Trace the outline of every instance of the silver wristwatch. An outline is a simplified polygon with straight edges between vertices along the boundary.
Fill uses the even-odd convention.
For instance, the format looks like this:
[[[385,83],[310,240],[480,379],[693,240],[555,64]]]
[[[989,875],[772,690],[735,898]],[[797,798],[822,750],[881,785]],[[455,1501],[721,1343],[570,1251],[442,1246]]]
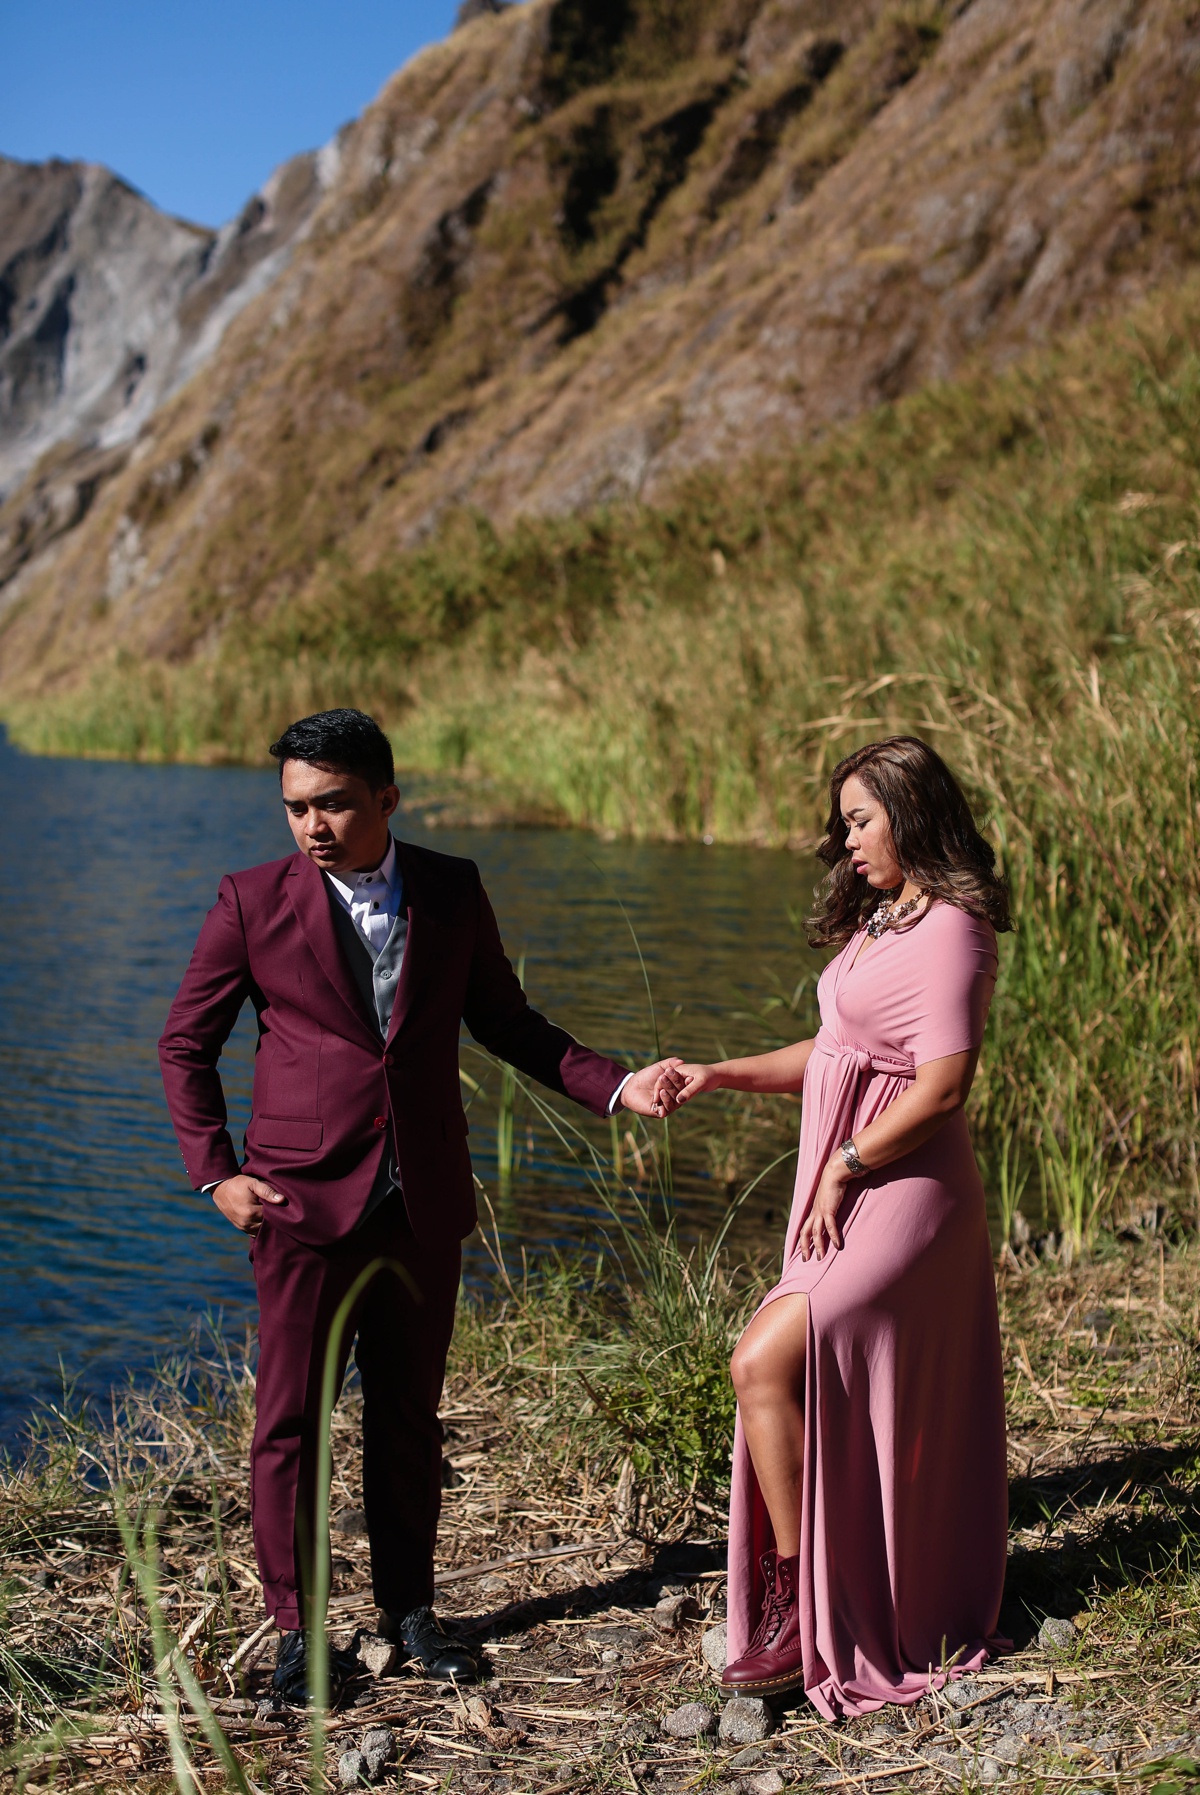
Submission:
[[[854,1177],[866,1174],[868,1169],[862,1161],[856,1149],[853,1136],[841,1143],[840,1152],[848,1169]]]

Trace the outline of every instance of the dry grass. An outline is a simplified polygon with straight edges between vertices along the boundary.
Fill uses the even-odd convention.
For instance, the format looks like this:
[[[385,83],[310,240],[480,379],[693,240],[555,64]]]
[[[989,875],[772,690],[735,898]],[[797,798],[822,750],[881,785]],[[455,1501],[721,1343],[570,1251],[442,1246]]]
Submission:
[[[829,1728],[800,1703],[784,1714],[754,1770],[859,1789],[972,1787],[998,1774],[1013,1788],[1078,1790],[1140,1787],[1151,1761],[1200,1753],[1200,1613],[1193,1547],[1200,1521],[1200,1453],[1195,1372],[1200,1305],[1200,1254],[1153,1239],[1110,1246],[1094,1263],[1069,1270],[1006,1251],[999,1275],[1008,1375],[1013,1511],[1006,1623],[1018,1650],[963,1688],[972,1705],[960,1713],[942,1699]],[[638,1504],[636,1481],[599,1439],[590,1453],[578,1447],[581,1391],[569,1365],[597,1318],[585,1299],[569,1315],[552,1290],[543,1306],[532,1278],[520,1313],[466,1312],[443,1408],[449,1437],[439,1604],[483,1645],[493,1675],[480,1710],[405,1673],[363,1682],[357,1706],[329,1720],[327,1766],[372,1723],[397,1729],[401,1788],[527,1791],[701,1787],[751,1774],[721,1742],[667,1740],[658,1719],[687,1698],[718,1704],[699,1642],[723,1611],[722,1504],[676,1487],[674,1503]],[[116,1406],[110,1419],[48,1416],[28,1465],[8,1472],[0,1501],[7,1551],[3,1651],[4,1724],[14,1773],[31,1788],[164,1790],[171,1782],[169,1739],[152,1679],[150,1624],[114,1526],[112,1484],[135,1512],[161,1511],[161,1605],[254,1788],[300,1787],[308,1778],[305,1717],[260,1712],[271,1656],[268,1636],[247,1651],[261,1620],[245,1485],[251,1378],[240,1357],[207,1354],[168,1368],[154,1390]],[[334,1628],[373,1624],[361,1523],[357,1396],[349,1392],[334,1420]],[[228,1779],[186,1708],[184,1722],[199,1789],[229,1787]],[[654,1604],[671,1592],[693,1595],[697,1612],[677,1633],[659,1629]],[[1036,1643],[1047,1613],[1075,1620],[1069,1645],[1049,1652]],[[1012,1755],[1024,1761],[1009,1773],[991,1766]]]

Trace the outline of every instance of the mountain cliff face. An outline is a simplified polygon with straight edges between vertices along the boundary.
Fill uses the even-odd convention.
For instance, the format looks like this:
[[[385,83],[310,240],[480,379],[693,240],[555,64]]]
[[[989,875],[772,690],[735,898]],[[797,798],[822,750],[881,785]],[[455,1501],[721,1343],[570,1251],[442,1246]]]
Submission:
[[[997,361],[1129,299],[1194,260],[1200,243],[1200,12],[1174,0],[533,0],[475,18],[399,72],[329,157],[287,165],[279,195],[214,241],[158,215],[96,170],[0,171],[31,198],[0,202],[31,221],[8,308],[0,406],[20,407],[22,445],[57,442],[0,509],[0,646],[5,691],[60,685],[112,650],[176,659],[206,650],[235,615],[257,617],[330,584],[330,569],[377,567],[426,537],[454,507],[476,507],[502,523],[522,512],[565,512],[631,495],[658,501],[687,469],[785,446],[981,356]],[[105,328],[120,304],[89,298],[93,348],[54,360],[55,318],[107,281],[145,330]],[[151,276],[123,284],[108,272],[135,239]],[[51,242],[59,217],[90,232],[75,262]],[[52,420],[72,412],[91,432],[82,450]]]
[[[79,520],[103,478],[123,463],[125,451],[161,404],[207,363],[237,312],[277,278],[336,164],[336,143],[322,153],[302,155],[282,166],[230,224],[217,233],[165,215],[113,174],[98,166],[54,161],[38,166],[0,157],[0,494],[2,500],[51,451],[60,464],[77,459],[65,488],[41,482],[20,541],[7,544],[11,559]]]

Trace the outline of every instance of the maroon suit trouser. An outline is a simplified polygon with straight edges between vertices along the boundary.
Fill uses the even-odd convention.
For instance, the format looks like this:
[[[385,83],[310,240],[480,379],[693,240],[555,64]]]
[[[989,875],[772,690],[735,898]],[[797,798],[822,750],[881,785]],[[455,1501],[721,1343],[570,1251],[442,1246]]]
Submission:
[[[311,1586],[321,1392],[327,1345],[336,1311],[361,1271],[377,1257],[391,1263],[375,1275],[350,1314],[338,1351],[335,1389],[339,1389],[353,1340],[363,1394],[363,1488],[375,1604],[398,1618],[433,1598],[433,1559],[441,1497],[442,1427],[437,1417],[460,1280],[461,1244],[456,1240],[429,1246],[415,1240],[399,1196],[388,1199],[357,1232],[327,1246],[304,1245],[268,1217],[251,1250],[260,1311],[255,1433],[251,1451],[251,1498],[255,1549],[268,1612],[283,1630],[305,1626],[304,1591]]]

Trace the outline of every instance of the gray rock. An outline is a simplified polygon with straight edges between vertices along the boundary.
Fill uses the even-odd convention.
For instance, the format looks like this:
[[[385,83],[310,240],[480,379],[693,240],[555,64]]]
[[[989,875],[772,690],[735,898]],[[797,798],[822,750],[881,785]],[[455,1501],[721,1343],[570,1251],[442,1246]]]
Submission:
[[[338,1761],[337,1773],[340,1786],[344,1788],[359,1787],[370,1780],[368,1761],[362,1752],[357,1750],[348,1750],[341,1755]]]
[[[998,1760],[990,1756],[983,1756],[978,1760],[977,1769],[978,1778],[983,1783],[993,1783],[1001,1780],[1004,1774],[1004,1768]]]
[[[727,1626],[723,1621],[707,1628],[701,1637],[701,1652],[710,1669],[719,1676],[725,1670],[727,1659]]]
[[[587,1641],[600,1647],[635,1649],[648,1643],[653,1637],[643,1629],[630,1625],[615,1624],[613,1625],[599,1625],[588,1629],[585,1635]]]
[[[686,1594],[679,1594],[664,1597],[655,1607],[652,1617],[655,1626],[664,1632],[675,1633],[681,1630],[688,1621],[699,1616],[699,1607],[694,1597]]]
[[[975,1700],[982,1692],[975,1685],[973,1679],[961,1678],[947,1683],[939,1694],[939,1699],[946,1705],[953,1709],[964,1707]]]
[[[734,1697],[726,1703],[720,1719],[719,1736],[722,1742],[728,1744],[745,1745],[759,1743],[773,1733],[775,1722],[771,1711],[762,1699],[748,1697]]]
[[[362,1634],[357,1645],[357,1658],[371,1676],[377,1679],[391,1674],[395,1667],[397,1659],[397,1648],[394,1643],[376,1634]]]
[[[1038,1635],[1038,1644],[1043,1651],[1064,1651],[1072,1649],[1076,1641],[1076,1629],[1069,1619],[1054,1617],[1049,1617],[1043,1622]]]
[[[360,1752],[365,1762],[369,1779],[374,1782],[381,1778],[387,1766],[396,1760],[398,1753],[396,1737],[391,1728],[386,1726],[378,1726],[365,1730],[360,1745]]]
[[[760,1746],[748,1746],[734,1754],[728,1761],[728,1768],[735,1770],[748,1769],[763,1763],[766,1755]]]
[[[691,1739],[708,1736],[716,1730],[717,1718],[711,1709],[699,1702],[689,1702],[668,1714],[661,1720],[661,1729],[666,1735],[679,1739]]]
[[[348,1535],[364,1535],[366,1531],[366,1512],[360,1508],[348,1508],[343,1510],[333,1519],[332,1526],[337,1532]]]
[[[1000,1736],[990,1747],[991,1755],[1008,1765],[1016,1765],[1026,1748],[1023,1739],[1013,1731]]]
[[[785,1786],[783,1777],[777,1769],[766,1769],[752,1774],[742,1779],[740,1786],[745,1795],[780,1795]]]

